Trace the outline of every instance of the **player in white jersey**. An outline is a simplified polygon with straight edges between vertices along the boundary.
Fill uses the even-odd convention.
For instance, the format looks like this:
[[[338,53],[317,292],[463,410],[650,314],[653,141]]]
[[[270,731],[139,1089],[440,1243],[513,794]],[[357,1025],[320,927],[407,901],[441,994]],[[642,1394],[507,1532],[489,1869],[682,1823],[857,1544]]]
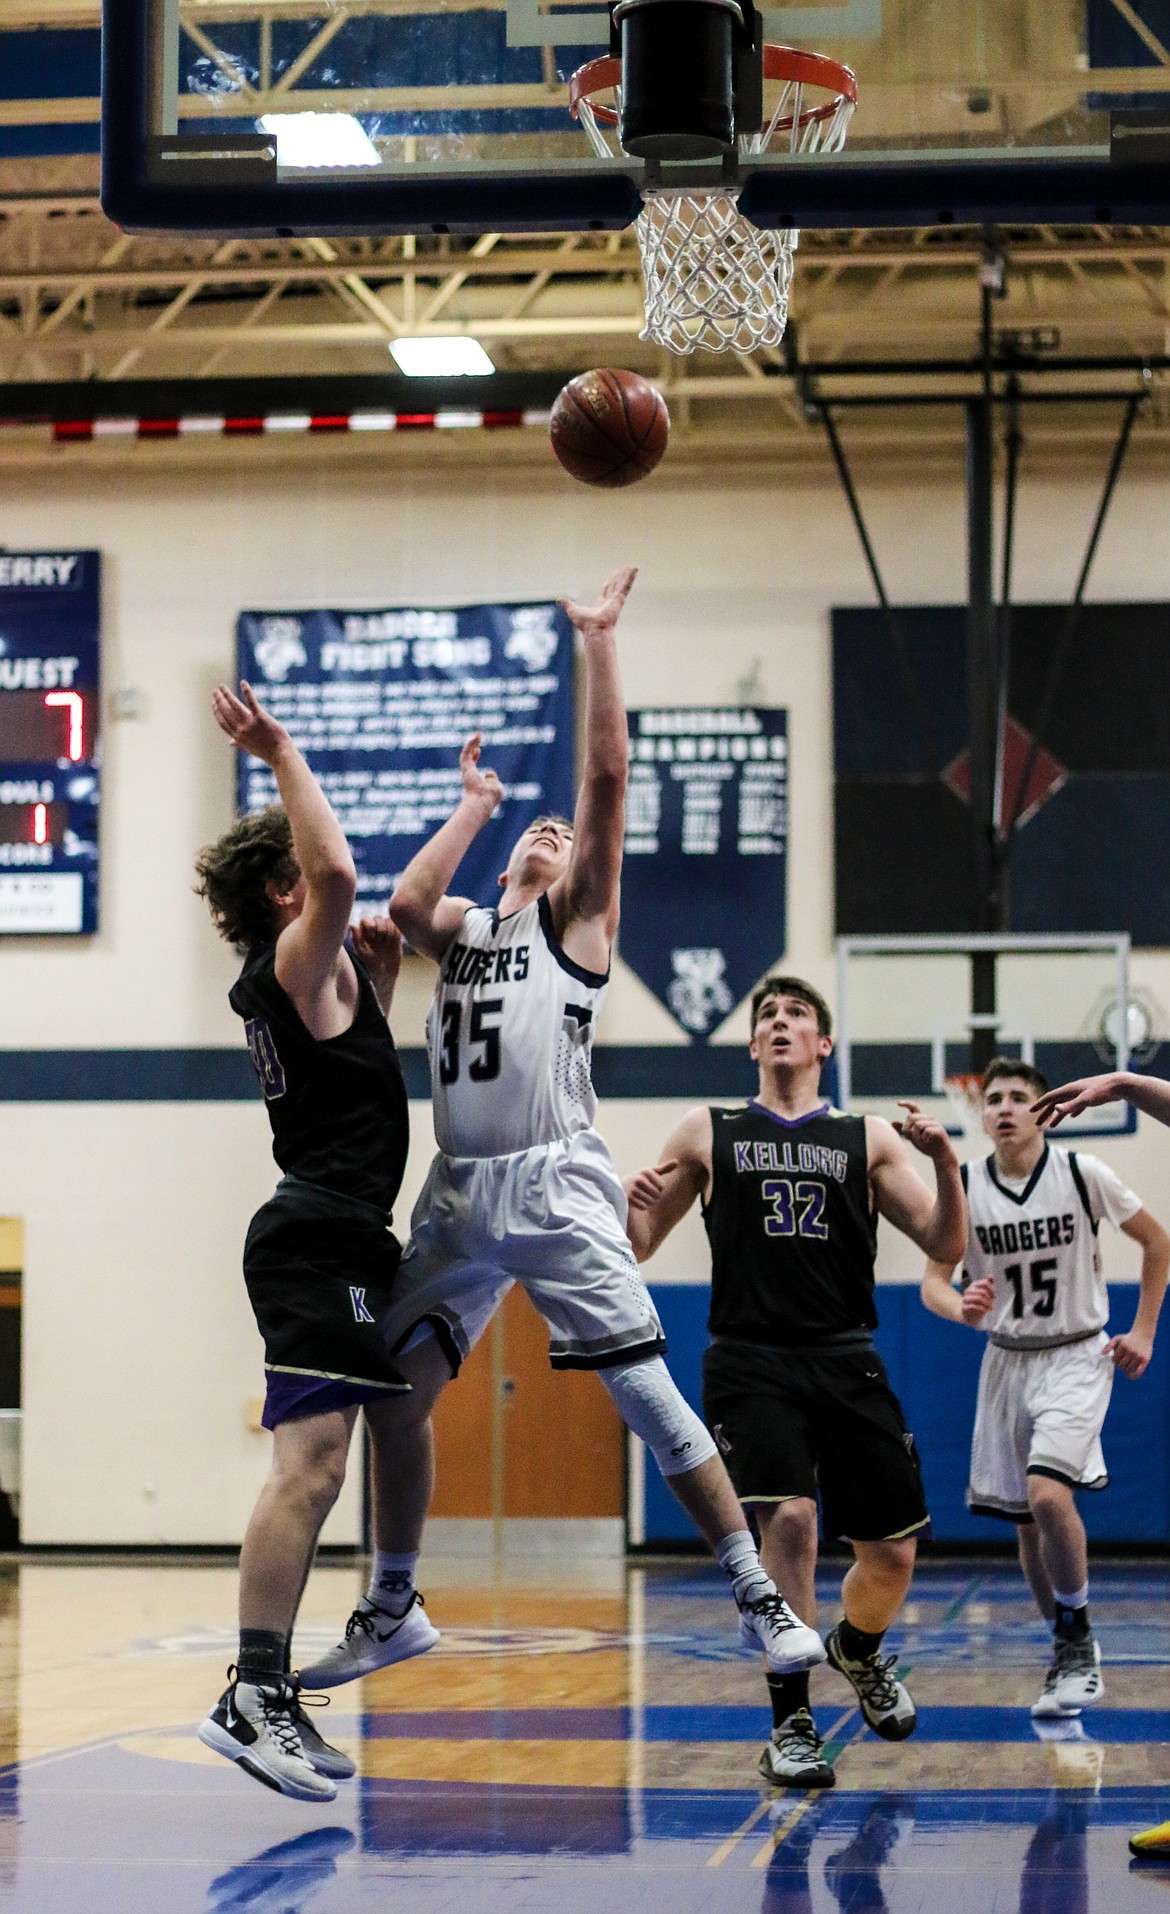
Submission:
[[[972,1511],[1016,1522],[1022,1567],[1041,1613],[1054,1627],[1054,1651],[1042,1694],[1031,1709],[1035,1718],[1072,1716],[1104,1694],[1098,1646],[1089,1625],[1087,1543],[1073,1491],[1109,1485],[1100,1438],[1116,1368],[1136,1379],[1148,1365],[1170,1261],[1170,1238],[1133,1192],[1097,1157],[1050,1142],[1031,1106],[1048,1085],[1038,1071],[1014,1059],[996,1058],[989,1065],[982,1082],[983,1124],[995,1147],[988,1156],[965,1165],[970,1227],[960,1291],[952,1286],[954,1267],[928,1262],[922,1288],[923,1302],[938,1315],[987,1330],[988,1342],[981,1369],[967,1499]],[[1142,1245],[1143,1259],[1138,1306],[1131,1330],[1109,1337],[1106,1332],[1109,1304],[1097,1239],[1103,1218]]]
[[[1033,1106],[1033,1113],[1041,1123],[1052,1125],[1096,1107],[1123,1099],[1165,1125],[1170,1125],[1170,1082],[1129,1072],[1115,1071],[1068,1083],[1043,1093]],[[1129,1842],[1130,1852],[1139,1860],[1162,1865],[1170,1858],[1170,1820],[1138,1832]]]
[[[459,807],[405,870],[391,901],[391,915],[411,946],[440,965],[428,1029],[438,1153],[418,1202],[382,1330],[414,1392],[401,1407],[406,1438],[399,1465],[406,1477],[428,1469],[425,1441],[410,1446],[423,1414],[472,1347],[513,1282],[521,1283],[549,1326],[552,1365],[597,1370],[628,1428],[646,1441],[677,1497],[711,1544],[733,1585],[743,1646],[763,1650],[769,1667],[782,1673],[824,1660],[821,1638],[794,1615],[765,1572],[726,1470],[707,1431],[665,1368],[663,1331],[626,1236],[626,1195],[597,1131],[589,1058],[618,923],[629,732],[617,667],[616,624],[635,574],[626,569],[609,580],[596,607],[565,606],[581,637],[586,681],[585,758],[574,821],[538,818],[511,850],[496,910],[447,894],[456,870],[504,796],[495,773],[480,768],[480,738],[469,739],[460,757],[463,793]],[[329,1687],[398,1658],[393,1630],[409,1588],[385,1604],[379,1597],[377,1556],[374,1582],[337,1648],[301,1676],[304,1687]],[[384,1564],[414,1565],[423,1519],[416,1502],[396,1537],[376,1537]]]

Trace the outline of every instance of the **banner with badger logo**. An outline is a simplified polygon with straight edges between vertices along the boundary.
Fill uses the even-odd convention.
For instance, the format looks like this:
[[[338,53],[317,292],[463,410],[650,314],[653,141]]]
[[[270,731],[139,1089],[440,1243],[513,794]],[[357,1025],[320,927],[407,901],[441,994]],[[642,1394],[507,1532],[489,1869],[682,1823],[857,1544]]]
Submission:
[[[460,794],[459,752],[466,738],[478,729],[483,739],[482,765],[498,772],[506,798],[474,842],[455,878],[454,891],[488,904],[498,895],[498,876],[518,835],[541,813],[573,814],[573,654],[570,621],[553,602],[439,608],[243,612],[237,622],[237,674],[252,683],[260,700],[290,732],[320,781],[351,843],[358,872],[357,914],[382,912],[404,866],[456,807]],[[238,764],[238,809],[248,814],[277,801],[276,781],[268,767],[242,754]]]
[[[785,949],[788,785],[787,712],[778,708],[645,709],[629,712],[630,764],[619,953],[694,1041],[705,1042]]]

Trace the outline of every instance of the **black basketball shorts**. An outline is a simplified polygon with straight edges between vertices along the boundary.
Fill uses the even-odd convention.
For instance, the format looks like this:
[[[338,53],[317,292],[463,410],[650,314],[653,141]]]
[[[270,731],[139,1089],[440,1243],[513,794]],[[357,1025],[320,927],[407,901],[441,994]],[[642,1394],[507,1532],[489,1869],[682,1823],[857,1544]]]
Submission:
[[[244,1249],[244,1278],[264,1347],[269,1397],[263,1421],[270,1427],[280,1420],[406,1390],[408,1385],[392,1361],[378,1324],[387,1307],[402,1248],[377,1207],[287,1177],[251,1221]]]
[[[823,1534],[853,1541],[896,1539],[926,1530],[929,1520],[916,1447],[877,1351],[860,1340],[845,1347],[787,1350],[718,1338],[704,1356],[704,1414],[742,1503],[766,1505],[797,1497],[820,1498]]]

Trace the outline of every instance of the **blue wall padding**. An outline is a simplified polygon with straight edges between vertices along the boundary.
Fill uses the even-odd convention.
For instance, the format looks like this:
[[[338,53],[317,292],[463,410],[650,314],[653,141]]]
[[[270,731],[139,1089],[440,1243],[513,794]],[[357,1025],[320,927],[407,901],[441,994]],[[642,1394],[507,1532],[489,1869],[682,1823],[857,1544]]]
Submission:
[[[974,1543],[1011,1539],[1009,1524],[969,1515],[964,1499],[979,1366],[984,1336],[943,1321],[924,1310],[916,1286],[890,1285],[878,1290],[881,1326],[876,1340],[919,1446],[936,1541]],[[1078,1500],[1091,1541],[1140,1543],[1170,1540],[1170,1325],[1168,1321],[1147,1374],[1135,1384],[1118,1374],[1103,1439],[1112,1485],[1106,1492],[1083,1494]],[[685,1396],[701,1412],[701,1357],[706,1341],[707,1287],[696,1286],[650,1286],[669,1341],[668,1365]],[[645,1500],[647,1542],[689,1540],[695,1533],[647,1456]],[[1110,1287],[1111,1330],[1129,1329],[1139,1292],[1135,1284]]]

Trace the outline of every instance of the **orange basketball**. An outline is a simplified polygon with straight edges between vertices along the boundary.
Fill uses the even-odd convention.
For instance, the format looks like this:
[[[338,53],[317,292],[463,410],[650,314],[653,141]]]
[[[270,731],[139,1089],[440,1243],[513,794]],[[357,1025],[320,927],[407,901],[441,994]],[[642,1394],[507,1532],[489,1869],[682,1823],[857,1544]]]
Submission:
[[[584,483],[609,488],[623,487],[645,478],[662,459],[671,429],[667,407],[656,389],[641,376],[621,368],[593,369],[574,378],[559,393],[552,409],[549,436],[555,456],[569,474]]]

